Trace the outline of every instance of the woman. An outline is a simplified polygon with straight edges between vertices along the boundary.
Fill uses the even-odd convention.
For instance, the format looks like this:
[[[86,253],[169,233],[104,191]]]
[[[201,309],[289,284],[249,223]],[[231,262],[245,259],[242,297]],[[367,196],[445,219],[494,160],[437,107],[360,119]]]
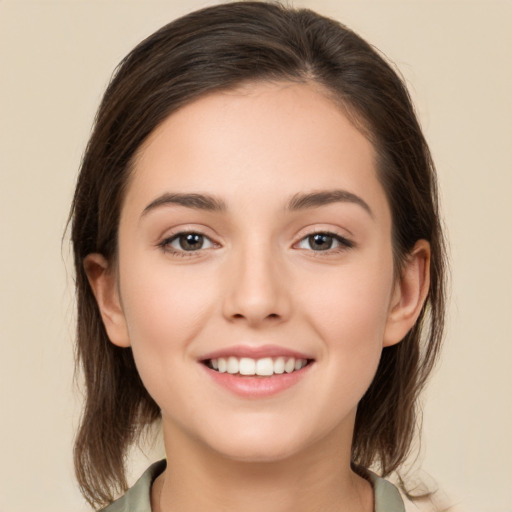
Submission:
[[[262,2],[242,2],[207,8],[176,20],[146,39],[124,59],[106,92],[82,164],[72,210],[78,305],[78,355],[86,377],[87,401],[74,453],[77,473],[84,495],[94,506],[111,503],[117,493],[125,491],[124,456],[145,428],[161,417],[167,460],[151,467],[130,491],[106,510],[348,510],[404,510],[396,488],[367,469],[371,466],[385,477],[406,459],[414,433],[416,400],[434,364],[441,340],[444,312],[444,251],[438,211],[434,168],[406,90],[397,75],[372,47],[344,26],[306,10],[296,10]]]

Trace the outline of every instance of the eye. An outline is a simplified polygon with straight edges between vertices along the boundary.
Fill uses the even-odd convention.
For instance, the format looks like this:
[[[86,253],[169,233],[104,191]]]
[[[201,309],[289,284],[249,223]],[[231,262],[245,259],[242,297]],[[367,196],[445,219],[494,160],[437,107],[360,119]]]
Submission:
[[[309,235],[300,240],[298,247],[301,249],[308,249],[318,252],[322,251],[337,250],[353,247],[353,243],[347,239],[333,233],[325,232],[318,232]]]
[[[174,253],[189,252],[193,252],[213,247],[213,242],[203,234],[194,232],[182,232],[164,240],[160,245],[166,250]]]

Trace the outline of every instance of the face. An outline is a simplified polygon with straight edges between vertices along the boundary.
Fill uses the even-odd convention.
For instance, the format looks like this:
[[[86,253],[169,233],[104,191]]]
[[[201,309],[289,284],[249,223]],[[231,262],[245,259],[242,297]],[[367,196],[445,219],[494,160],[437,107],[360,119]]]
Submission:
[[[115,293],[119,302],[119,314],[105,322],[111,339],[116,345],[131,346],[143,383],[162,410],[164,430],[205,448],[237,460],[275,460],[285,458],[330,439],[350,445],[356,407],[375,374],[383,346],[399,341],[391,325],[398,298],[393,269],[390,209],[377,176],[373,146],[326,96],[311,84],[261,83],[201,98],[170,116],[150,137],[138,153],[121,212]]]

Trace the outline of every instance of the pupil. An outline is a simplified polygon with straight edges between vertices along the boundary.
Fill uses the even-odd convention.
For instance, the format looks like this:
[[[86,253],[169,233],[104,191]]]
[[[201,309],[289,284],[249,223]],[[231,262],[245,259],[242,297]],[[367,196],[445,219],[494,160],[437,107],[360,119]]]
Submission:
[[[311,236],[310,239],[311,248],[319,250],[326,250],[330,249],[332,245],[332,241],[333,241],[331,236],[325,234],[321,234],[317,233],[317,234]]]
[[[199,234],[189,233],[180,237],[180,245],[182,249],[188,251],[195,250],[201,248],[203,241],[203,236]]]

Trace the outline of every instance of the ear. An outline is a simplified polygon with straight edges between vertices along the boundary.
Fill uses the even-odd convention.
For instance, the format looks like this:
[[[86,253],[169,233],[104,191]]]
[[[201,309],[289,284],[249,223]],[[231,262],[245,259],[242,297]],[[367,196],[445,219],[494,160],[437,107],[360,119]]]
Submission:
[[[122,347],[126,347],[130,346],[130,342],[125,318],[120,299],[115,272],[111,269],[109,264],[105,257],[97,253],[88,254],[84,261],[84,268],[99,308],[106,331],[111,342],[116,345]]]
[[[400,342],[414,325],[419,316],[427,296],[430,284],[430,244],[425,240],[418,240],[409,255],[394,288],[383,341],[383,346],[390,346]]]

